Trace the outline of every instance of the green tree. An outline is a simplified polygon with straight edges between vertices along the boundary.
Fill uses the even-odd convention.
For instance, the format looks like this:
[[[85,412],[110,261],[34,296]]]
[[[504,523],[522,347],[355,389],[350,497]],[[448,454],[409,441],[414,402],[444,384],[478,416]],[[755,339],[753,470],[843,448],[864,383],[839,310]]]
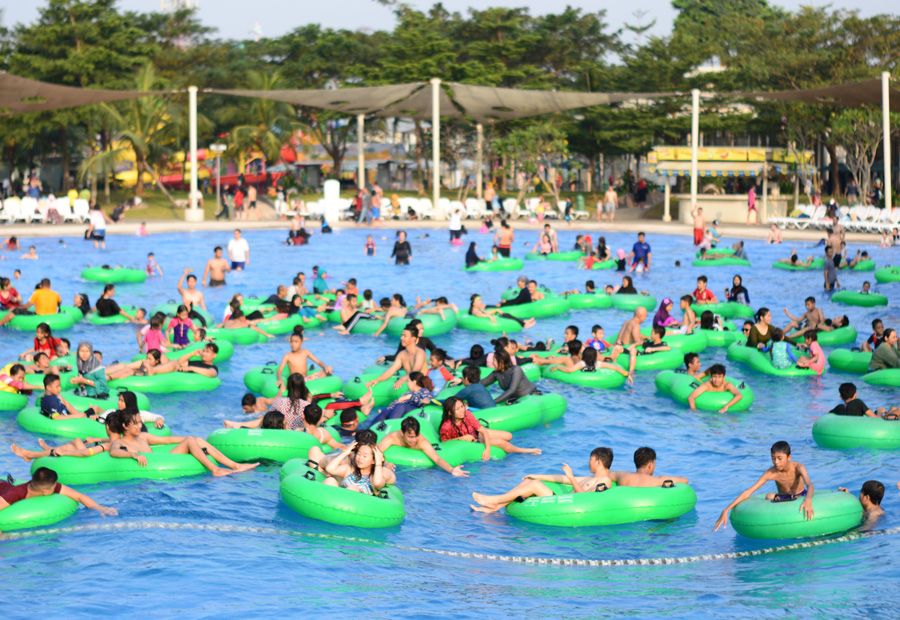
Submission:
[[[525,181],[520,185],[517,199],[520,203],[524,199],[530,179],[537,178],[540,185],[554,196],[554,206],[559,200],[560,188],[556,181],[555,166],[568,155],[568,146],[564,132],[547,121],[512,131],[506,136],[495,141],[495,147],[500,154],[506,156],[507,160],[516,164],[520,172],[526,175]]]
[[[867,196],[871,188],[871,171],[874,164],[878,148],[882,141],[883,135],[882,117],[880,111],[868,108],[846,108],[835,114],[831,119],[831,129],[835,139],[844,149],[846,154],[845,161],[859,188],[860,196]],[[892,121],[897,123],[897,114]]]

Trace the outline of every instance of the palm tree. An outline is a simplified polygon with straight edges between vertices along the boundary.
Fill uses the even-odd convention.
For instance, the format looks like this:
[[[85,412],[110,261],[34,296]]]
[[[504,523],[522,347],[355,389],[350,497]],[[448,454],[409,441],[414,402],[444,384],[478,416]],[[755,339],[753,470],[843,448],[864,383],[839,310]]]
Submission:
[[[234,125],[230,133],[228,155],[235,156],[246,155],[255,151],[261,152],[268,163],[281,161],[281,150],[283,145],[289,142],[295,130],[300,127],[295,109],[291,104],[260,98],[250,99],[249,104],[228,106],[220,112],[220,121],[226,125]],[[250,90],[264,91],[269,90],[282,90],[288,88],[283,77],[278,71],[268,74],[252,71],[247,74],[247,82]]]

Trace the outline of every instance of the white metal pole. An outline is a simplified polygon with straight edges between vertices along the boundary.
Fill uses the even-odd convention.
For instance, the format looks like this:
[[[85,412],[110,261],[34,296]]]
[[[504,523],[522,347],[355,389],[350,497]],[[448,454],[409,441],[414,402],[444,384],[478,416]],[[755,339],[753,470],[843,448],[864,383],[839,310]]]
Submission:
[[[884,178],[885,208],[889,210],[892,208],[892,167],[890,141],[890,72],[882,72],[882,79],[883,126],[883,148]]]
[[[668,175],[665,179],[664,194],[664,209],[663,222],[671,222],[670,208],[671,198],[671,189],[668,177]]]
[[[198,209],[197,198],[198,191],[197,142],[197,97],[198,89],[195,85],[188,88],[189,96],[189,148],[190,152],[189,157],[190,162],[189,209],[185,215],[185,219],[191,221],[203,221],[203,211]]]
[[[216,184],[216,195],[217,199],[216,204],[216,208],[220,210],[222,209],[221,200],[221,182],[220,154],[217,150],[216,155],[216,173],[217,177]]]
[[[693,89],[692,92],[691,143],[691,181],[690,185],[691,191],[691,208],[694,209],[697,205],[698,176],[698,157],[699,135],[699,107],[700,93],[699,89]]]
[[[762,170],[762,192],[761,209],[758,213],[758,220],[757,224],[765,224],[768,220],[768,177],[767,170],[768,162],[764,162]]]
[[[357,116],[358,142],[358,157],[357,155],[358,173],[357,184],[359,188],[363,188],[367,186],[366,180],[365,169],[364,144],[364,115],[361,114]]]
[[[441,79],[433,78],[430,81],[432,89],[432,128],[433,138],[432,161],[432,176],[433,204],[436,209],[440,199],[440,90]]]
[[[479,122],[476,126],[477,141],[475,165],[476,167],[476,198],[483,198],[483,125]]]

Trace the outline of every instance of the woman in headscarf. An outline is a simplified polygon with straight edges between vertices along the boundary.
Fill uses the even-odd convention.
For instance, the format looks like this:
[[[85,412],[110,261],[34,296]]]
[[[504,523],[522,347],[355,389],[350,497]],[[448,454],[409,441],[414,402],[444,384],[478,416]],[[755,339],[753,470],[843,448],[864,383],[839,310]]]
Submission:
[[[466,267],[472,267],[483,261],[477,254],[476,249],[477,247],[475,242],[471,242],[467,251],[465,259],[466,261]]]
[[[91,341],[81,341],[76,351],[76,363],[78,376],[71,379],[71,383],[78,386],[77,391],[85,396],[95,398],[107,398],[110,394],[105,370],[99,360],[95,357]]]
[[[616,294],[632,294],[637,295],[638,293],[637,289],[634,287],[632,278],[629,276],[623,276],[622,283],[621,287],[616,291]]]
[[[742,279],[740,275],[735,275],[733,279],[733,285],[730,290],[726,289],[726,295],[727,301],[739,303],[745,305],[750,305],[749,294],[746,288],[742,284]]]
[[[673,307],[673,301],[669,298],[664,298],[661,303],[653,319],[652,323],[653,327],[661,326],[665,328],[672,326],[680,326],[680,322],[669,314]]]

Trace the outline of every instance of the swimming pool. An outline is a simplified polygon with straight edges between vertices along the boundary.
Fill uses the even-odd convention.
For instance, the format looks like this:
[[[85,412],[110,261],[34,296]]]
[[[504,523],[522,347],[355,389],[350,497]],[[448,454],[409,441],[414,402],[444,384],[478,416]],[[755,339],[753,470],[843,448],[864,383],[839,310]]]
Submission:
[[[829,371],[817,379],[778,380],[725,360],[725,349],[709,349],[701,355],[704,365],[718,360],[753,387],[757,398],[750,412],[723,415],[689,411],[655,390],[652,372],[638,374],[633,388],[594,391],[547,381],[540,387],[565,395],[570,406],[564,417],[548,426],[516,433],[515,444],[544,449],[540,457],[514,455],[498,462],[469,464],[470,478],[456,479],[436,469],[400,472],[398,483],[407,498],[407,518],[401,526],[379,532],[340,527],[301,518],[279,499],[277,467],[269,465],[232,477],[102,484],[79,488],[120,514],[106,519],[83,509],[59,526],[76,530],[0,542],[0,570],[10,598],[3,615],[89,617],[109,608],[123,614],[247,617],[301,609],[343,618],[359,611],[370,617],[515,617],[697,616],[751,617],[892,616],[900,600],[893,588],[860,587],[862,579],[895,584],[900,537],[888,536],[751,557],[676,565],[588,567],[505,562],[464,556],[470,554],[587,560],[673,558],[757,550],[780,544],[737,538],[733,530],[711,531],[720,510],[769,466],[769,446],[778,439],[790,441],[795,459],[806,465],[818,489],[858,488],[871,477],[886,484],[884,528],[897,526],[897,470],[891,453],[860,450],[841,452],[817,448],[810,433],[814,419],[838,403],[837,385],[853,379],[869,407],[894,402],[895,389],[868,387],[857,377]],[[449,247],[445,231],[411,231],[414,258],[409,268],[388,265],[394,230],[374,231],[379,253],[374,259],[364,257],[365,230],[341,231],[303,247],[284,247],[282,231],[246,232],[252,257],[248,271],[230,275],[226,289],[203,291],[217,319],[233,292],[266,296],[296,273],[320,264],[338,282],[354,277],[378,298],[398,292],[410,300],[444,294],[462,307],[474,291],[493,301],[515,280],[516,273],[463,273],[465,247]],[[671,522],[649,522],[603,528],[557,529],[515,521],[504,514],[476,515],[469,510],[472,492],[502,493],[528,473],[559,473],[563,461],[586,473],[588,452],[599,444],[614,448],[616,469],[632,469],[631,452],[645,444],[658,451],[657,472],[688,477],[699,496],[695,511]],[[215,245],[225,245],[231,235],[216,232],[108,238],[108,250],[102,254],[80,240],[35,239],[41,260],[0,262],[0,274],[21,267],[24,277],[15,283],[23,295],[43,276],[49,276],[67,304],[79,290],[96,300],[103,285],[77,279],[82,268],[102,263],[142,268],[151,250],[166,273],[143,284],[117,285],[117,301],[147,307],[179,297],[174,287],[185,265],[200,275]],[[694,252],[687,237],[650,235],[655,269],[635,278],[635,284],[662,299],[692,292],[697,274],[705,273],[718,296],[736,272],[743,276],[754,307],[769,306],[777,326],[787,322],[780,308],[800,313],[805,296],[815,294],[828,317],[846,312],[862,336],[877,315],[889,326],[900,324],[897,285],[878,285],[891,301],[887,309],[838,307],[825,301],[821,272],[778,272],[769,266],[798,245],[769,246],[747,241],[752,267],[690,268]],[[279,359],[288,346],[280,337],[273,342],[238,348],[234,359],[221,365],[223,386],[213,393],[151,396],[152,410],[164,414],[176,434],[207,435],[227,419],[241,419],[242,375],[251,367]],[[329,328],[309,332],[306,346],[347,380],[397,344],[393,337],[342,336]],[[577,324],[585,335],[596,322],[612,337],[628,314],[611,310],[583,310],[541,321],[524,335],[561,340],[565,325]],[[74,343],[90,338],[108,361],[130,358],[136,351],[133,326],[96,327],[83,323],[63,334]],[[572,263],[526,262],[525,274],[560,292],[593,279],[599,286],[616,281],[614,271],[579,272]],[[487,345],[489,336],[458,330],[434,340],[455,355],[463,355],[475,341]],[[17,442],[33,448],[37,438],[16,426],[14,413],[0,417],[2,445]],[[0,331],[0,361],[30,347],[32,334]],[[0,471],[26,476],[28,467],[5,448],[0,453]],[[611,249],[632,247],[634,234],[607,233]],[[879,267],[895,261],[893,249],[869,248]],[[856,289],[871,273],[840,273],[841,282]],[[522,232],[513,253],[521,256],[538,234]],[[490,236],[470,233],[481,254],[489,254]],[[572,246],[576,233],[560,229],[560,247]],[[420,548],[459,553],[452,556],[423,552]],[[176,529],[178,523],[207,529]],[[820,255],[820,248],[798,252]]]

